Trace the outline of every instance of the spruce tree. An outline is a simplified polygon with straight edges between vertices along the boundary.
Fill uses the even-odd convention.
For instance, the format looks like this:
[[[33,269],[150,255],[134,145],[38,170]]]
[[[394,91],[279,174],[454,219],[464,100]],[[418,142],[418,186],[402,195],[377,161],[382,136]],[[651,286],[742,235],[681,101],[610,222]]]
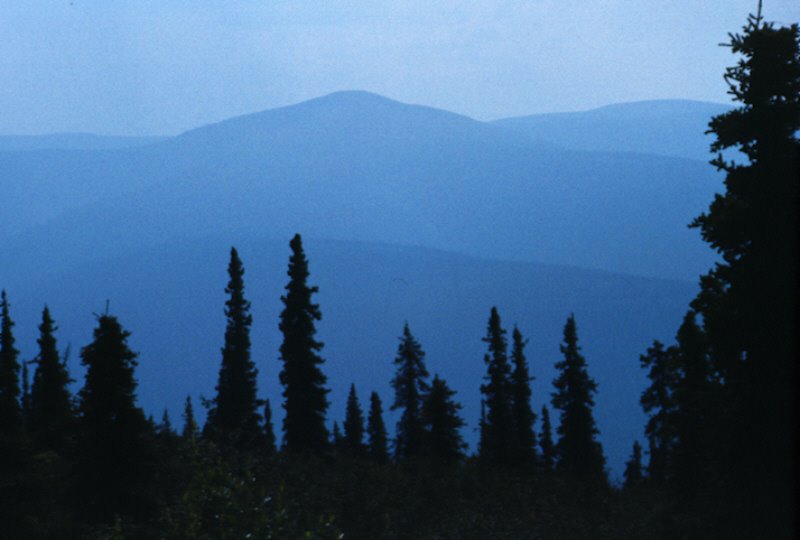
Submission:
[[[258,409],[259,403],[256,397],[256,386],[257,370],[250,357],[250,327],[252,320],[250,313],[250,302],[244,297],[244,268],[235,248],[231,248],[228,270],[229,281],[225,291],[229,297],[225,304],[225,314],[227,319],[221,365],[216,389],[217,394],[211,404],[205,429],[206,434],[225,448],[231,448],[243,451],[252,451],[258,448],[262,440]]]
[[[36,370],[33,375],[33,384],[30,391],[30,403],[29,426],[38,447],[53,450],[60,450],[66,440],[71,434],[74,412],[72,406],[72,398],[69,391],[69,385],[72,381],[69,377],[66,365],[59,356],[54,333],[57,329],[50,315],[50,310],[45,306],[42,315],[42,323],[39,327],[39,355],[35,358]]]
[[[10,315],[10,308],[6,292],[4,289],[0,294],[0,442],[16,435],[21,425],[22,418],[20,400],[20,385],[19,376],[20,366],[18,360],[19,351],[14,346],[15,340],[12,330],[14,324]]]
[[[373,391],[370,396],[370,406],[367,424],[368,452],[370,459],[381,464],[388,462],[389,458],[388,445],[388,439],[383,416],[382,404],[379,395]]]
[[[364,422],[363,413],[359,404],[354,384],[351,384],[346,407],[346,415],[344,423],[344,443],[347,453],[353,457],[362,457],[366,452],[366,448],[363,441],[364,435]]]
[[[515,325],[512,335],[512,352],[511,356],[514,367],[511,377],[512,393],[512,415],[515,435],[513,456],[516,463],[531,466],[535,465],[536,457],[536,435],[533,427],[536,417],[530,404],[531,394],[530,382],[534,378],[530,376],[527,360],[523,349],[528,341],[523,339],[521,333]]]
[[[175,434],[169,414],[168,410],[165,408],[162,414],[162,418],[161,422],[158,427],[159,432],[167,434]]]
[[[29,427],[36,443],[41,448],[59,451],[71,435],[74,414],[70,392],[68,386],[71,382],[66,366],[62,361],[58,352],[54,333],[57,328],[50,315],[49,309],[45,306],[42,315],[42,321],[39,327],[40,336],[37,342],[39,346],[39,353],[35,361],[36,365],[30,395]]]
[[[542,431],[539,440],[541,448],[541,463],[543,468],[548,471],[552,470],[554,468],[555,460],[555,449],[553,441],[551,424],[549,415],[549,411],[546,406],[542,406]]]
[[[739,107],[712,118],[709,128],[715,139],[711,149],[719,155],[712,163],[726,174],[724,193],[717,195],[706,213],[693,221],[705,240],[722,258],[701,280],[701,290],[691,307],[702,316],[714,370],[725,384],[712,426],[715,430],[716,495],[711,498],[724,499],[722,512],[732,512],[739,520],[720,518],[732,533],[756,537],[791,537],[795,508],[793,475],[787,474],[795,465],[794,430],[797,424],[794,403],[797,372],[797,270],[798,180],[800,173],[800,25],[777,27],[763,21],[760,14],[750,17],[742,32],[730,35],[730,49],[741,59],[724,74],[730,94]],[[720,153],[729,149],[738,151],[737,157],[727,158]],[[742,437],[741,426],[749,426],[747,437]]]
[[[513,396],[513,389],[511,381],[511,371],[507,356],[506,331],[502,328],[498,310],[494,306],[491,311],[486,335],[483,339],[489,350],[484,359],[487,366],[486,382],[481,387],[486,407],[485,420],[482,425],[481,440],[481,458],[488,463],[507,465],[513,463],[515,434],[512,408]]]
[[[641,446],[638,441],[634,441],[632,450],[632,454],[626,465],[624,472],[624,485],[626,488],[630,488],[640,484],[643,480],[642,465],[642,451]]]
[[[14,345],[15,341],[12,331],[14,323],[11,318],[9,304],[5,291],[1,291],[0,300],[0,509],[0,529],[7,538],[24,538],[29,535],[24,519],[30,510],[23,496],[29,470],[26,466],[24,443],[23,417],[19,397],[19,373],[18,352]]]
[[[707,357],[707,344],[705,335],[696,323],[694,311],[686,314],[677,334],[677,360],[680,370],[680,375],[674,391],[675,409],[674,417],[676,440],[674,451],[674,481],[684,504],[693,505],[696,501],[698,487],[707,485],[707,480],[709,461],[708,448],[709,442],[708,433],[713,392]]]
[[[85,383],[79,394],[79,403],[81,435],[78,466],[80,487],[81,511],[89,523],[110,523],[114,515],[141,517],[156,509],[148,507],[152,462],[152,429],[143,412],[136,404],[136,392],[137,382],[134,376],[137,355],[129,349],[127,342],[130,333],[123,329],[116,317],[105,314],[98,317],[93,342],[81,350],[82,364],[86,367]]]
[[[29,418],[30,418],[31,403],[30,388],[30,380],[28,366],[28,362],[22,362],[22,393],[20,401],[21,403],[21,408],[23,427],[27,428]]]
[[[345,442],[337,421],[334,421],[333,424],[330,443],[334,454],[338,456],[344,454],[346,450]]]
[[[447,464],[459,461],[463,456],[466,445],[463,440],[460,430],[465,424],[459,413],[461,405],[452,399],[456,392],[449,388],[445,381],[436,375],[431,384],[430,390],[425,398],[422,410],[422,420],[425,431],[425,454],[440,463]]]
[[[648,477],[651,482],[662,483],[672,479],[672,464],[677,437],[675,390],[680,376],[677,359],[677,353],[674,347],[666,348],[657,339],[640,358],[641,367],[648,369],[649,386],[642,394],[640,402],[645,413],[650,414],[644,431],[648,440],[649,452]]]
[[[275,453],[277,449],[276,440],[272,418],[271,406],[269,399],[266,399],[264,403],[264,410],[263,414],[264,420],[264,448],[266,455],[271,455]]]
[[[401,460],[420,455],[423,448],[424,429],[422,421],[422,405],[429,388],[427,380],[429,376],[424,360],[425,354],[420,344],[411,333],[408,323],[405,323],[394,364],[396,368],[396,374],[390,383],[395,391],[395,398],[391,410],[401,409],[402,413],[396,429],[395,448],[395,459]]]
[[[477,456],[486,456],[486,443],[484,439],[486,435],[487,431],[486,426],[486,403],[484,398],[481,401],[480,415],[478,429],[479,427],[479,437],[477,451]]]
[[[323,344],[315,340],[315,321],[322,319],[318,304],[312,303],[311,296],[319,290],[306,284],[309,276],[308,263],[303,250],[301,237],[297,233],[290,242],[291,254],[288,269],[289,282],[286,286],[286,293],[281,299],[285,307],[280,316],[280,330],[284,336],[280,351],[283,367],[280,373],[280,381],[284,387],[284,408],[286,412],[283,423],[284,445],[289,451],[323,453],[328,445],[328,436],[324,418],[328,407],[326,384],[327,380],[320,368],[324,361],[319,354]]]
[[[184,409],[183,416],[184,423],[182,432],[182,436],[185,440],[193,443],[196,439],[199,433],[198,425],[195,419],[192,404],[191,397],[187,396]]]
[[[594,404],[593,395],[596,391],[597,385],[587,372],[586,362],[580,352],[574,315],[569,315],[564,330],[564,343],[559,347],[565,358],[554,365],[561,372],[553,382],[555,389],[552,398],[552,405],[562,413],[557,431],[559,438],[556,444],[557,468],[564,473],[586,481],[605,483],[605,459],[600,444],[595,438],[598,433],[592,411]]]

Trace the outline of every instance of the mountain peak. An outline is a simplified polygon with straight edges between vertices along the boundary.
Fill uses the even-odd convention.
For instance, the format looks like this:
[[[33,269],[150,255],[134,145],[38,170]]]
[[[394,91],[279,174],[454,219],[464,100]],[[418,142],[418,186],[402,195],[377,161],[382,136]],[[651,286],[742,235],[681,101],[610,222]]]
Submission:
[[[356,113],[366,111],[378,111],[399,110],[410,107],[417,107],[371,92],[360,90],[341,90],[283,107],[271,109],[258,114],[278,113],[282,111],[318,111],[325,110],[348,113]]]
[[[335,102],[362,103],[395,103],[400,104],[400,102],[373,92],[362,90],[339,90],[301,103],[306,103],[318,101]]]
[[[246,137],[282,134],[299,131],[319,133],[326,130],[331,133],[347,130],[360,130],[377,136],[378,127],[384,132],[395,130],[408,132],[412,127],[434,132],[438,126],[442,129],[456,128],[468,131],[484,124],[465,116],[436,108],[405,103],[370,92],[361,90],[344,90],[290,105],[248,114],[190,130],[177,138],[184,140],[205,137],[215,137],[215,144],[222,144],[231,137]]]

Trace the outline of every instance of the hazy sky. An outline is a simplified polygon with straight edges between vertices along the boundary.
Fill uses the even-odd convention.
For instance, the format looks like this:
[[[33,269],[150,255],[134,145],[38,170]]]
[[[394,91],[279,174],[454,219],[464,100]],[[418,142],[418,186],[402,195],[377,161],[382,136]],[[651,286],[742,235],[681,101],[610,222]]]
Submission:
[[[728,49],[717,46],[756,9],[757,0],[523,0],[494,1],[408,0],[383,1],[315,0],[3,0],[0,15],[0,70],[0,133],[34,134],[47,132],[84,131],[106,134],[170,134],[237,115],[293,103],[342,89],[364,89],[407,102],[430,105],[484,119],[541,112],[580,110],[617,102],[659,98],[687,98],[712,101],[727,101],[721,73],[734,60]],[[800,20],[800,0],[765,0],[765,17],[788,24]]]

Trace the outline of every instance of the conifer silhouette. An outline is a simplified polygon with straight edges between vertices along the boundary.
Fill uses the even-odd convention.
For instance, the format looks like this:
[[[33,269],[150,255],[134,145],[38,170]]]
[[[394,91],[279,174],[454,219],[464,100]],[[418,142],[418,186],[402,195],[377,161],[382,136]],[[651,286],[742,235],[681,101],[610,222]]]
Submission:
[[[351,384],[346,407],[346,415],[344,423],[344,444],[349,455],[353,457],[362,457],[366,452],[366,448],[363,440],[364,436],[364,421],[362,409],[359,404],[354,384]]]
[[[429,456],[438,462],[447,464],[457,462],[463,455],[466,445],[463,441],[460,430],[464,426],[464,422],[459,413],[461,405],[453,400],[456,391],[451,390],[444,380],[435,375],[428,393],[423,404],[422,413],[422,419],[425,430],[425,454]]]
[[[336,455],[340,455],[345,453],[346,449],[344,437],[337,421],[333,421],[330,444],[334,454]]]
[[[28,362],[22,362],[22,392],[20,400],[21,405],[22,419],[23,427],[27,428],[29,422],[31,405],[30,386],[30,379],[29,375]]]
[[[183,415],[184,424],[181,435],[186,441],[194,442],[199,434],[199,428],[194,415],[191,397],[187,395]]]
[[[382,404],[379,395],[373,391],[370,396],[370,406],[367,424],[368,448],[368,454],[370,459],[378,463],[385,463],[389,461],[388,439],[383,416]]]
[[[216,396],[211,403],[204,432],[208,436],[226,448],[230,447],[242,451],[251,451],[257,449],[262,441],[256,386],[257,370],[250,357],[250,327],[252,320],[250,313],[250,302],[244,297],[244,268],[235,248],[231,248],[228,270],[229,281],[225,291],[229,296],[225,304],[225,313],[227,322]]]
[[[16,434],[21,426],[22,416],[20,401],[20,382],[19,377],[20,365],[18,361],[19,352],[15,347],[15,339],[12,330],[14,323],[10,315],[10,307],[5,289],[0,294],[0,439],[5,439]]]
[[[640,358],[641,367],[648,369],[650,384],[641,397],[640,402],[644,411],[650,415],[645,428],[649,450],[648,478],[655,483],[664,483],[672,478],[672,460],[677,436],[675,391],[679,377],[677,354],[673,346],[665,349],[663,344],[656,340]]]
[[[486,404],[485,399],[481,399],[480,415],[478,428],[479,430],[479,436],[477,452],[478,457],[485,456],[486,452],[485,447],[486,447],[486,443],[484,439],[487,433],[486,424]]]
[[[707,343],[705,335],[696,323],[694,311],[686,314],[677,334],[676,360],[680,370],[680,376],[674,389],[675,411],[674,418],[676,439],[673,458],[674,480],[684,503],[693,505],[699,487],[707,485],[708,479],[709,442],[708,435],[713,390],[711,385],[707,353]]]
[[[171,419],[169,415],[168,409],[165,408],[162,414],[162,419],[159,425],[159,431],[169,434],[174,434],[174,429],[172,425]]]
[[[19,429],[22,419],[19,397],[19,374],[20,366],[17,359],[19,352],[14,346],[14,334],[12,330],[14,323],[11,319],[8,297],[4,289],[0,295],[0,431],[0,437],[8,437]]]
[[[755,537],[792,537],[796,507],[793,476],[786,473],[796,466],[796,407],[789,406],[796,397],[797,361],[798,180],[800,168],[800,25],[777,27],[762,20],[760,10],[757,16],[750,16],[742,32],[730,35],[730,51],[740,57],[736,65],[726,69],[725,80],[738,107],[712,118],[708,131],[716,137],[710,148],[718,157],[711,163],[726,174],[724,193],[717,195],[707,211],[691,224],[699,229],[703,238],[720,256],[720,261],[700,280],[701,290],[691,306],[702,318],[714,371],[725,386],[712,426],[715,430],[716,498],[725,499],[718,522],[731,534]],[[728,148],[740,152],[737,157],[722,155]],[[742,426],[751,426],[746,437],[742,437]],[[729,512],[739,519],[724,518]]]
[[[623,474],[624,476],[624,486],[627,488],[633,487],[640,484],[643,480],[642,465],[642,451],[641,446],[638,441],[634,441],[631,456],[627,463]]]
[[[81,510],[90,523],[109,523],[114,515],[142,515],[152,509],[147,507],[149,483],[152,475],[152,429],[143,412],[136,404],[136,392],[137,382],[134,376],[137,355],[128,348],[127,340],[130,334],[122,328],[116,317],[105,314],[98,317],[93,342],[82,349],[81,358],[86,370],[84,387],[79,392],[79,403],[81,435],[78,469],[83,506]]]
[[[536,435],[533,427],[536,417],[530,404],[531,394],[530,382],[534,378],[530,376],[527,360],[523,349],[528,341],[523,339],[521,333],[515,325],[512,335],[512,350],[511,357],[514,368],[511,374],[512,398],[512,415],[515,435],[513,457],[515,463],[532,466],[536,464]]]
[[[555,449],[552,436],[552,431],[548,408],[544,405],[541,412],[542,416],[542,429],[539,441],[541,448],[541,463],[543,468],[548,471],[553,470],[555,463]]]
[[[481,386],[486,408],[485,419],[482,423],[480,457],[488,463],[508,465],[514,462],[514,442],[515,438],[514,421],[512,410],[513,390],[511,379],[511,371],[507,356],[506,332],[502,327],[497,308],[493,307],[490,313],[486,337],[482,338],[489,350],[484,359],[487,366],[486,382]]]
[[[46,305],[42,315],[42,321],[39,327],[40,336],[37,342],[39,346],[39,353],[35,360],[36,367],[30,392],[30,400],[29,427],[37,444],[42,448],[60,451],[71,433],[74,415],[69,387],[71,381],[65,365],[62,361],[58,352],[54,333],[57,329]]]
[[[401,460],[420,455],[423,448],[424,430],[422,419],[422,405],[426,395],[430,388],[427,379],[429,375],[424,360],[425,354],[420,344],[411,333],[407,321],[404,326],[394,363],[396,367],[396,372],[391,384],[395,391],[395,396],[391,410],[402,410],[401,417],[397,424],[395,442],[395,459]]]
[[[288,269],[289,282],[286,286],[286,294],[280,298],[285,306],[281,313],[279,327],[284,337],[280,350],[283,367],[280,373],[280,381],[284,387],[284,408],[286,412],[283,423],[284,445],[289,451],[323,453],[328,445],[328,436],[324,421],[328,407],[326,383],[327,379],[320,368],[324,361],[319,354],[323,344],[315,340],[315,321],[322,319],[318,304],[313,303],[311,297],[318,289],[307,284],[309,273],[307,260],[304,253],[300,235],[296,234],[290,242],[291,253]]]
[[[20,500],[20,496],[24,494],[24,483],[20,477],[25,461],[25,452],[23,448],[26,433],[22,428],[25,421],[24,410],[20,402],[18,350],[14,346],[15,340],[12,330],[14,323],[11,318],[9,302],[5,291],[0,292],[0,509],[0,532],[10,538],[14,537],[25,538],[25,533],[23,512],[27,510],[24,499]],[[27,373],[23,364],[23,385]],[[23,404],[26,399],[23,393]]]
[[[553,382],[555,389],[552,398],[552,406],[561,411],[560,423],[557,431],[559,438],[556,444],[557,468],[562,472],[588,482],[605,482],[605,459],[600,444],[595,438],[598,433],[592,411],[594,404],[593,395],[596,391],[597,385],[587,372],[586,362],[580,352],[574,315],[569,315],[564,330],[564,343],[559,347],[565,358],[554,365],[561,372]]]
[[[271,455],[275,453],[277,449],[276,440],[272,418],[272,413],[269,399],[264,400],[264,410],[263,414],[264,420],[264,449],[266,454]]]

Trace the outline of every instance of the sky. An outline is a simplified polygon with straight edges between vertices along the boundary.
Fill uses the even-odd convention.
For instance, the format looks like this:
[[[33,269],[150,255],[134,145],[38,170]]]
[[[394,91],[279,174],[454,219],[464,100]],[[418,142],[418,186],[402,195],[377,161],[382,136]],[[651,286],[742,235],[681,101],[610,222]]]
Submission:
[[[468,1],[236,0],[4,0],[0,15],[0,70],[0,135],[81,132],[121,135],[170,135],[234,116],[295,103],[340,90],[366,90],[405,102],[435,106],[483,120],[537,113],[584,110],[608,104],[651,99],[675,98],[728,102],[722,73],[735,59],[720,43],[744,24],[747,14],[756,10],[757,0],[494,0]],[[786,25],[800,20],[800,0],[764,0],[764,17]]]

